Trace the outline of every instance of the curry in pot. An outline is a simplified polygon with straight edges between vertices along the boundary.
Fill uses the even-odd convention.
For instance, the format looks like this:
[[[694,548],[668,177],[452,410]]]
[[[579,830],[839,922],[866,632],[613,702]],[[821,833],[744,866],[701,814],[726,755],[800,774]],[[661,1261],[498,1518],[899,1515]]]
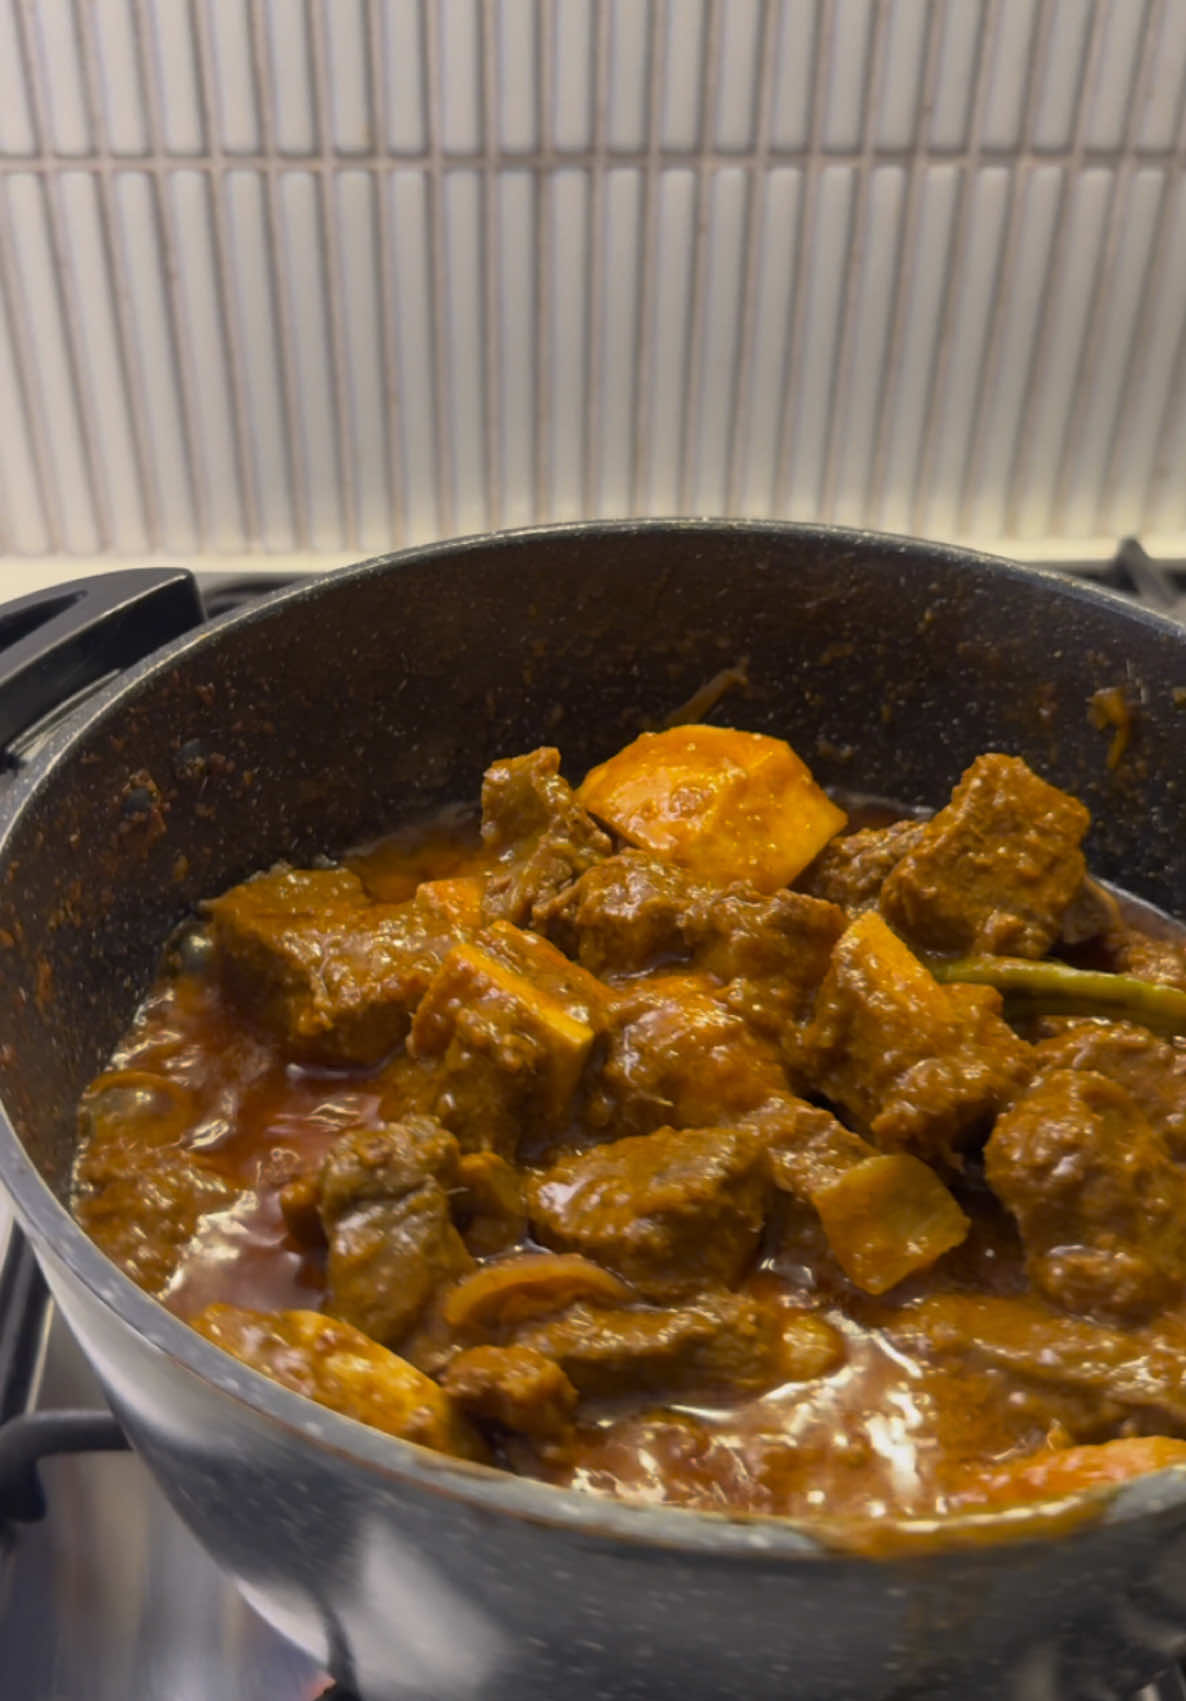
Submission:
[[[484,778],[480,824],[458,812],[322,867],[276,867],[217,897],[168,949],[160,978],[83,1106],[73,1201],[78,1219],[119,1265],[208,1339],[292,1389],[393,1435],[550,1482],[626,1498],[867,1529],[1051,1502],[1186,1458],[1186,933],[1090,879],[1081,849],[1089,812],[1011,755],[981,755],[931,819],[839,807],[782,741],[712,725],[645,734],[570,789],[552,748],[494,763]]]

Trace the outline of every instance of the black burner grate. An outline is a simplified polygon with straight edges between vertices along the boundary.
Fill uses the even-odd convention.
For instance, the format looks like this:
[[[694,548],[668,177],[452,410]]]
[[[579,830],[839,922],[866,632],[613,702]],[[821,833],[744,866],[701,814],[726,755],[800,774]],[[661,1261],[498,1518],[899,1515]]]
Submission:
[[[1152,609],[1186,620],[1186,563],[1153,560],[1134,537],[1121,542],[1111,560],[1105,563],[1063,563],[1061,570],[1123,595],[1134,598]]]

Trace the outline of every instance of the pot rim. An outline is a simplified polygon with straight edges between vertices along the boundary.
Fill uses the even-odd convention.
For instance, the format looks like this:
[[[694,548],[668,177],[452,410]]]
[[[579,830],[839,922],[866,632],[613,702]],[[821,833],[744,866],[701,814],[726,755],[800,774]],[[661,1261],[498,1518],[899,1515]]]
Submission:
[[[0,1178],[38,1254],[63,1267],[108,1311],[157,1353],[298,1439],[364,1464],[378,1475],[490,1512],[625,1544],[740,1560],[882,1563],[844,1545],[842,1528],[808,1523],[768,1514],[739,1514],[614,1500],[447,1456],[383,1433],[287,1389],[213,1345],[140,1288],[100,1250],[48,1187],[0,1104]],[[741,538],[781,545],[800,539],[836,549],[911,558],[922,568],[959,566],[1018,584],[1044,583],[1060,601],[1105,606],[1115,619],[1153,628],[1186,646],[1186,628],[1103,587],[953,545],[858,529],[783,521],[671,517],[640,520],[577,521],[466,535],[373,557],[282,588],[161,646],[101,687],[49,734],[35,759],[11,783],[0,805],[0,868],[22,813],[85,742],[160,674],[199,651],[217,646],[228,628],[282,617],[288,607],[409,566],[435,562],[459,565],[478,551],[517,549],[572,538],[612,540],[631,535]],[[865,1528],[915,1538],[925,1557],[988,1539],[1007,1549],[1036,1534],[1032,1511],[962,1513],[951,1518],[872,1521]],[[1068,1504],[1098,1506],[1107,1525],[1186,1505],[1186,1464],[1065,1501],[1038,1503],[1047,1516]]]

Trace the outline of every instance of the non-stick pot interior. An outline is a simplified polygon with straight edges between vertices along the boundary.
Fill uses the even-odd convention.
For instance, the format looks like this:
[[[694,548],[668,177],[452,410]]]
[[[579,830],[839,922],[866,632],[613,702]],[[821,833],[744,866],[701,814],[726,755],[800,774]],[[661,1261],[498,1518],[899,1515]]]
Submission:
[[[742,662],[749,683],[724,697],[713,718],[787,736],[823,780],[917,804],[937,805],[970,759],[987,748],[1015,752],[1089,802],[1095,821],[1088,853],[1095,870],[1165,907],[1186,911],[1186,858],[1180,847],[1186,765],[1186,634],[1134,608],[1049,578],[936,547],[814,528],[673,522],[513,534],[421,551],[322,580],[185,642],[97,698],[77,730],[54,745],[42,771],[12,785],[0,854],[0,1095],[20,1138],[60,1197],[67,1182],[76,1096],[107,1053],[149,981],[164,937],[202,897],[283,856],[298,862],[342,849],[439,803],[473,796],[492,757],[554,742],[572,776],[687,699],[722,669]],[[1127,752],[1110,768],[1110,735],[1089,719],[1093,694],[1118,687],[1135,715]]]

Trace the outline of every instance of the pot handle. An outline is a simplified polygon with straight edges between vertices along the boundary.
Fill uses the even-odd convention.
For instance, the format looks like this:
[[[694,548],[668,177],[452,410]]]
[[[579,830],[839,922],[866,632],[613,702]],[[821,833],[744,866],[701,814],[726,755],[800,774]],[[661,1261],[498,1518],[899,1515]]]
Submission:
[[[205,620],[202,602],[194,574],[183,568],[129,569],[68,582],[19,598],[0,607],[0,752],[8,751],[13,742],[52,709]]]
[[[6,1522],[39,1522],[45,1515],[46,1501],[37,1466],[42,1459],[57,1455],[129,1450],[129,1444],[116,1418],[108,1411],[85,1409],[54,1409],[17,1416],[0,1425],[0,1525]]]
[[[114,1415],[100,1409],[29,1409],[36,1391],[37,1369],[49,1296],[42,1274],[24,1232],[14,1223],[0,1272],[0,1418],[0,1530],[8,1522],[35,1522],[45,1515],[45,1498],[37,1467],[40,1460],[55,1454],[123,1450],[129,1445]]]

